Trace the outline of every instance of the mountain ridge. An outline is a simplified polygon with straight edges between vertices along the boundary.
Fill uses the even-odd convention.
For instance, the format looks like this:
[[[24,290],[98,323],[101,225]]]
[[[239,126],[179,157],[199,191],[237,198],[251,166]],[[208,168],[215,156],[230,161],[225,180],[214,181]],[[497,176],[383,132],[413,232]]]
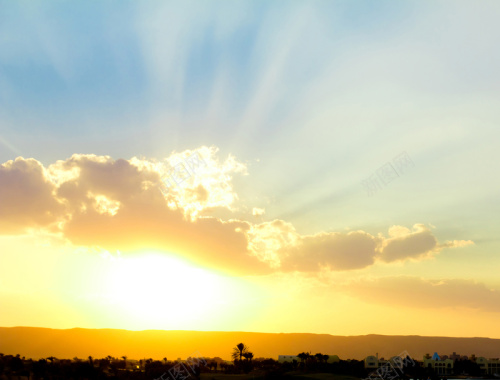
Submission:
[[[421,360],[424,354],[437,352],[441,355],[456,352],[461,355],[472,355],[489,357],[500,357],[500,339],[484,337],[455,337],[404,335],[390,335],[374,334],[345,336],[328,334],[304,333],[268,333],[233,331],[161,330],[131,330],[106,328],[100,329],[89,329],[77,327],[68,329],[19,326],[15,327],[0,327],[0,352],[7,354],[17,354],[35,359],[52,356],[60,358],[70,358],[105,357],[109,355],[119,357],[125,355],[132,359],[146,358],[161,359],[165,356],[170,360],[196,355],[210,357],[220,357],[229,361],[232,349],[239,341],[247,344],[256,356],[277,359],[279,355],[294,355],[300,352],[307,352],[337,355],[342,359],[363,359],[367,356],[378,354],[382,357],[394,356],[406,351],[414,358]]]

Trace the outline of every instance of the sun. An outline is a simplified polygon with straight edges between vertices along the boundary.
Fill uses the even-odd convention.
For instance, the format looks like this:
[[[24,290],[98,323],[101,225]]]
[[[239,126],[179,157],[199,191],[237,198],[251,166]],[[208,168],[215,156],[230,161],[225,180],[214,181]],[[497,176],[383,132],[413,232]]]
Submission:
[[[138,329],[188,329],[208,325],[218,314],[220,297],[229,296],[227,284],[225,279],[205,269],[196,267],[173,255],[150,253],[119,257],[110,269],[106,282],[105,293],[115,308],[119,308],[125,320]]]

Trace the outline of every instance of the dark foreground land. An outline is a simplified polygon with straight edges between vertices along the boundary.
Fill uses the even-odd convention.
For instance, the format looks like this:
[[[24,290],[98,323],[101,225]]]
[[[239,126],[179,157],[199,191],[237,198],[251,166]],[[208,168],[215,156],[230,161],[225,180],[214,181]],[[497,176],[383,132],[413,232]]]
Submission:
[[[201,375],[201,380],[254,380],[278,378],[288,378],[291,380],[359,380],[359,378],[350,376],[327,373],[319,373],[309,374],[301,372],[290,372],[283,375],[274,375],[275,377],[271,374],[266,374],[262,373],[258,374],[215,374],[205,373]]]

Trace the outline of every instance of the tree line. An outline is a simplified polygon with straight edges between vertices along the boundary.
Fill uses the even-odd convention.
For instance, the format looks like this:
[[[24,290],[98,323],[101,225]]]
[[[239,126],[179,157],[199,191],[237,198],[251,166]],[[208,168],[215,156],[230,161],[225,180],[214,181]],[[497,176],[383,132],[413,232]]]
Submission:
[[[125,355],[118,358],[109,355],[104,358],[97,359],[90,356],[85,359],[58,359],[53,356],[37,360],[27,359],[18,355],[5,355],[0,353],[0,378],[6,378],[10,380],[18,380],[22,376],[32,380],[49,380],[70,379],[79,380],[102,379],[151,380],[159,378],[173,380],[173,378],[165,375],[184,362],[170,361],[165,357],[161,360],[145,359],[134,361],[129,360]],[[232,362],[227,362],[220,358],[202,358],[189,374],[190,380],[199,379],[202,373],[211,373],[238,374],[251,373],[255,379],[282,379],[291,378],[295,374],[306,373],[332,373],[360,378],[365,378],[369,376],[371,369],[364,369],[364,360],[340,360],[333,362],[329,362],[329,356],[319,353],[302,352],[296,355],[298,360],[279,362],[270,358],[255,358],[249,347],[242,342],[233,347],[231,354]],[[398,378],[405,379],[431,379],[444,378],[434,373],[433,369],[422,365],[418,361],[414,361],[415,365],[404,368],[404,373]],[[480,367],[472,360],[462,359],[455,361],[452,375],[460,375],[465,373],[471,376],[481,376]]]

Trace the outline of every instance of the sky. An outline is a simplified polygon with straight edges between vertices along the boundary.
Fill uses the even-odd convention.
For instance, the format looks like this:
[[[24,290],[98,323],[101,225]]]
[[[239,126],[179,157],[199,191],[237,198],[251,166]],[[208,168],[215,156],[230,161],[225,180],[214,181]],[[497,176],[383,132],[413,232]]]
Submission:
[[[0,326],[15,326],[270,332],[298,332],[356,335],[371,334],[453,336],[500,338],[500,240],[500,149],[500,49],[500,2],[494,0],[380,1],[102,1],[0,1]]]

